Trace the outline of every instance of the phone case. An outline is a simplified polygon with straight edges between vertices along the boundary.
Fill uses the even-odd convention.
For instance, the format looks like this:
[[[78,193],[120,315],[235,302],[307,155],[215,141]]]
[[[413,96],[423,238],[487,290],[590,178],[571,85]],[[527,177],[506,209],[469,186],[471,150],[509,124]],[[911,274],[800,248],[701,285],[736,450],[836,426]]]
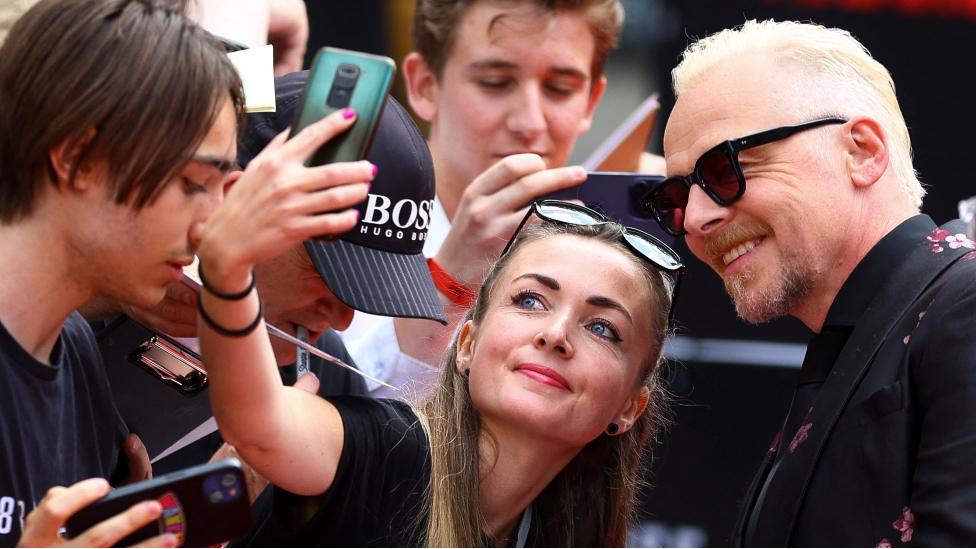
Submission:
[[[387,57],[327,47],[321,49],[316,56],[292,125],[291,135],[295,135],[304,128],[337,110],[351,107],[356,110],[357,120],[351,128],[330,140],[312,155],[306,165],[319,165],[340,161],[355,161],[364,159],[375,134],[396,70],[394,61]]]
[[[177,536],[179,546],[200,547],[221,543],[244,535],[250,528],[251,512],[240,462],[236,459],[227,459],[178,471],[153,479],[132,484],[115,490],[69,518],[66,524],[67,536],[73,538],[95,525],[124,511],[133,505],[144,500],[156,499],[163,505],[163,512],[159,519],[120,540],[116,546],[129,546],[159,534],[172,533]]]
[[[192,351],[124,316],[120,316],[101,330],[96,330],[96,336],[106,367],[106,372],[112,387],[116,406],[130,430],[139,435],[147,449],[150,459],[154,459],[189,432],[212,416],[205,372]],[[165,367],[157,370],[156,365]]]
[[[603,213],[612,219],[624,225],[642,230],[669,244],[673,243],[674,237],[665,232],[653,217],[642,210],[640,206],[640,198],[666,178],[662,176],[624,172],[589,172],[586,180],[578,186],[557,191],[540,197],[536,200],[550,199],[561,200],[579,200],[585,205]]]

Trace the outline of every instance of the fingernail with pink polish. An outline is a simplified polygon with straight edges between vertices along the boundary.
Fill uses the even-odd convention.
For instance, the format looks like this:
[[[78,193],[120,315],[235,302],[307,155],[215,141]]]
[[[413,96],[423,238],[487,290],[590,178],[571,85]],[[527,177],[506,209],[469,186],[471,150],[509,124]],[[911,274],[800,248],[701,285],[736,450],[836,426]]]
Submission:
[[[372,166],[372,176],[375,178],[378,172],[378,166],[374,164]]]
[[[354,108],[349,107],[344,109],[342,113],[342,117],[345,119],[350,119],[356,116],[356,112]]]

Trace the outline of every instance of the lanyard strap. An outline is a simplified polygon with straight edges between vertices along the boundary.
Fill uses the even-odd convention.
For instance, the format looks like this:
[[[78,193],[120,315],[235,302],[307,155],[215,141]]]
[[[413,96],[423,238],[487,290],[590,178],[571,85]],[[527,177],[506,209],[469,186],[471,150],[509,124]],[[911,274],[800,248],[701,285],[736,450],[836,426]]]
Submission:
[[[520,548],[526,547],[526,543],[532,520],[532,505],[530,504],[523,512],[519,525],[517,534],[515,547]]]

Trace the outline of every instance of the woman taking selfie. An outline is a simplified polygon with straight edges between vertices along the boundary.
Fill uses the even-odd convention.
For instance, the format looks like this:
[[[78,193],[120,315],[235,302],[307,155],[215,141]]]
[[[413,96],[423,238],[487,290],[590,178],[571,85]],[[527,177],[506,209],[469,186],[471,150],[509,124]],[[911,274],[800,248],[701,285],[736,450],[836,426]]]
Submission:
[[[490,272],[444,360],[441,382],[431,400],[415,408],[401,401],[345,397],[325,399],[281,384],[261,320],[258,296],[252,291],[242,300],[224,300],[213,293],[238,293],[248,288],[250,268],[267,255],[295,244],[278,231],[258,229],[244,240],[220,227],[242,227],[218,210],[199,251],[210,290],[202,293],[201,304],[209,320],[200,324],[203,354],[210,376],[212,405],[223,435],[252,467],[275,484],[275,520],[284,521],[300,545],[459,546],[512,545],[623,546],[633,513],[644,448],[665,424],[666,396],[659,377],[661,350],[668,329],[673,292],[682,267],[674,252],[649,235],[607,221],[601,214],[574,204],[546,201],[533,205],[509,246]],[[233,239],[232,253],[209,254],[219,239]],[[262,544],[262,524],[248,543]],[[282,525],[263,525],[279,534]]]

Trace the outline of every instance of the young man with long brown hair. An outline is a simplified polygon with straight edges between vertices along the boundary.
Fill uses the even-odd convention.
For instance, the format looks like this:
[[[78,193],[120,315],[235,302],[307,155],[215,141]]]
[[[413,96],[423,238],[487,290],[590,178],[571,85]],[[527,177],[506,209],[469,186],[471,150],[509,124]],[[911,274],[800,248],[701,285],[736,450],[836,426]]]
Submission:
[[[115,407],[91,330],[74,310],[97,295],[149,309],[161,301],[168,282],[179,280],[201,241],[206,221],[222,199],[228,172],[236,165],[236,142],[244,108],[240,79],[217,41],[183,16],[184,2],[157,0],[41,0],[14,25],[0,52],[0,201],[0,305],[0,545],[50,546],[64,544],[60,531],[69,515],[107,493],[127,433]],[[298,180],[332,212],[363,200],[367,185],[346,185],[371,179],[368,162],[315,171],[303,167],[304,154],[354,122],[354,112],[311,126],[290,149],[269,154],[259,173],[245,172],[240,181],[257,177],[281,194]],[[82,546],[109,546],[160,515],[160,504],[145,501],[85,532],[70,542]],[[345,210],[313,220],[323,227],[353,225],[357,213]],[[147,541],[152,545],[174,545],[176,539],[171,534]]]

